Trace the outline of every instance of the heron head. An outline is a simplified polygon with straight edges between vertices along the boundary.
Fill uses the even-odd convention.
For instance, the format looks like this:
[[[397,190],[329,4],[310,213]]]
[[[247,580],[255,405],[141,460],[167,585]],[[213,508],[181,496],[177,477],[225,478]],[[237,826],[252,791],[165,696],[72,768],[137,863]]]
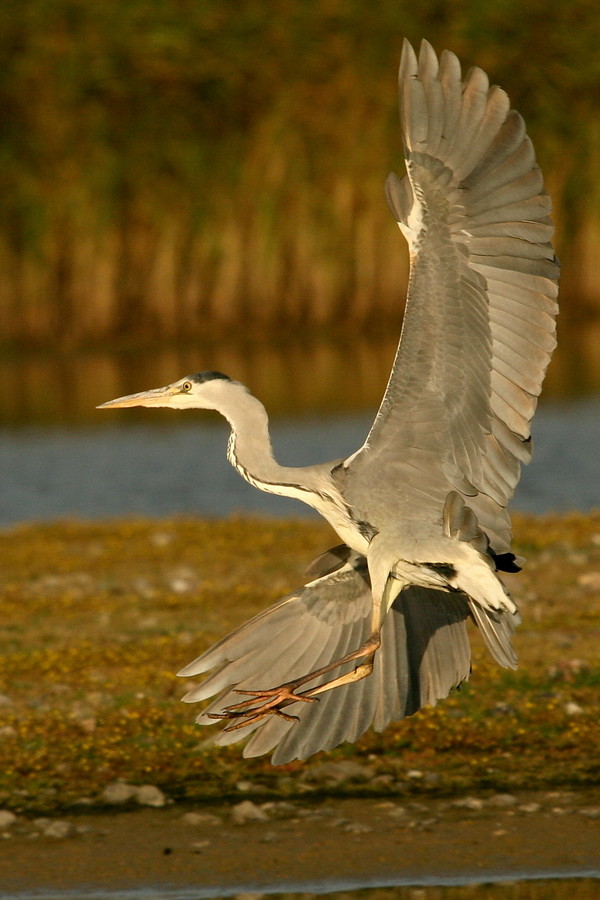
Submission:
[[[166,407],[176,409],[194,408],[199,409],[220,409],[222,405],[223,393],[232,386],[238,384],[222,373],[213,371],[209,371],[187,376],[171,384],[158,388],[125,396],[101,404],[96,408],[120,408],[141,406],[150,407]]]

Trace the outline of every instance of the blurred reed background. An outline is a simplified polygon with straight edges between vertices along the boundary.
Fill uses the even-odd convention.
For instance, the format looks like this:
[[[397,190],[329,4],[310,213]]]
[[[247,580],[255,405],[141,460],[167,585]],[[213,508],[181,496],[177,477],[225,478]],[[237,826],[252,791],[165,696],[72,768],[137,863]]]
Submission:
[[[600,313],[600,269],[597,264],[600,229],[600,11],[592,0],[552,3],[542,0],[238,0],[4,0],[0,8],[1,210],[0,259],[0,344],[9,347],[83,348],[108,342],[181,341],[237,334],[275,337],[343,328],[372,329],[399,322],[407,264],[403,244],[382,194],[387,171],[402,169],[394,76],[404,35],[416,44],[425,36],[439,49],[453,48],[466,66],[477,63],[508,91],[514,104],[525,116],[555,203],[559,251],[563,264],[563,314],[576,319]]]

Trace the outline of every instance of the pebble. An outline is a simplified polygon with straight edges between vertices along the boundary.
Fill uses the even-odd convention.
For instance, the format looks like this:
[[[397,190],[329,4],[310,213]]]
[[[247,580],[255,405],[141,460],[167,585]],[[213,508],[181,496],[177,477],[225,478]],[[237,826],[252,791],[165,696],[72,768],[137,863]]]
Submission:
[[[339,817],[334,819],[329,823],[331,828],[342,827],[346,825],[349,824],[350,820],[344,817]]]
[[[393,808],[389,809],[388,814],[390,817],[397,818],[405,817],[407,815],[407,811],[405,807],[399,806],[394,806]]]
[[[436,817],[429,817],[429,818],[418,820],[412,820],[408,823],[408,827],[415,830],[420,831],[428,830],[439,821]]]
[[[261,805],[260,809],[270,817],[284,819],[293,816],[310,817],[314,814],[312,810],[308,809],[300,809],[295,805],[286,801],[267,801]]]
[[[580,586],[589,588],[593,590],[600,589],[600,572],[596,571],[584,573],[577,578],[577,582]]]
[[[42,834],[46,837],[57,839],[63,839],[70,836],[74,833],[74,826],[69,822],[65,820],[55,820],[52,821],[42,829]]]
[[[248,792],[256,790],[257,786],[253,782],[246,780],[241,780],[236,783],[236,789],[240,792]]]
[[[233,806],[231,813],[233,824],[242,825],[250,822],[263,821],[267,821],[269,817],[265,811],[251,801],[247,800]]]
[[[136,789],[135,796],[136,801],[141,805],[157,808],[165,806],[167,802],[167,799],[163,792],[155,785],[143,785]]]
[[[197,574],[194,570],[188,567],[181,567],[171,572],[167,581],[169,587],[174,593],[181,594],[189,593],[195,589],[198,581]]]
[[[589,818],[595,819],[600,818],[600,806],[593,807],[588,807],[579,809],[580,814]]]
[[[566,714],[570,716],[575,715],[579,715],[584,712],[583,708],[577,703],[573,701],[568,701],[564,706],[564,710]]]
[[[115,782],[106,786],[102,792],[101,799],[106,803],[113,805],[118,805],[126,803],[136,795],[137,788],[124,782]]]
[[[454,801],[452,805],[459,808],[463,808],[475,811],[483,809],[484,805],[484,801],[479,798],[468,796]]]
[[[210,828],[214,828],[222,824],[223,820],[218,816],[216,816],[212,813],[187,812],[182,815],[181,820],[183,822],[187,825],[193,825],[194,827],[198,825],[206,825]]]
[[[157,531],[150,535],[149,540],[155,547],[163,548],[171,544],[174,539],[174,535],[170,532],[162,531]]]
[[[183,814],[181,818],[184,823],[193,826],[203,826],[215,827],[222,824],[221,818],[214,814],[203,812],[192,812],[194,811]]]
[[[197,841],[192,844],[192,849],[194,853],[201,853],[209,847],[211,843],[209,840],[200,840],[202,841]]]
[[[517,799],[513,795],[506,793],[498,793],[489,798],[489,803],[494,806],[503,808],[515,806],[517,803]]]
[[[342,831],[352,834],[365,834],[373,832],[373,828],[365,823],[357,822],[350,822],[343,826]]]
[[[119,805],[124,804],[131,800],[135,800],[140,805],[158,808],[165,806],[168,802],[166,797],[162,791],[155,785],[146,785],[138,786],[119,781],[107,785],[102,792],[101,797],[102,801],[111,805]]]
[[[534,802],[530,802],[532,803],[522,804],[518,807],[519,811],[527,813],[534,813],[538,812],[541,808],[541,804]]]
[[[392,784],[394,780],[394,776],[390,774],[381,774],[371,779],[371,785],[374,787],[385,788]]]
[[[17,816],[11,811],[2,809],[0,812],[0,829],[4,829],[9,827],[13,825],[17,820]]]

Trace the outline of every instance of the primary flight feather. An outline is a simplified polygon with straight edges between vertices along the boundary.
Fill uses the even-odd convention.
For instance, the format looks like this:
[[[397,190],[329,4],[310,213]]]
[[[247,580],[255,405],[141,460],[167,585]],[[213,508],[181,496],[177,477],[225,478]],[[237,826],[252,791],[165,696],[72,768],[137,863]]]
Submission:
[[[284,763],[359,737],[370,725],[378,730],[444,697],[470,675],[467,620],[474,620],[490,652],[501,666],[516,666],[511,639],[519,615],[497,572],[519,570],[510,548],[511,528],[506,505],[531,454],[530,424],[555,340],[558,265],[551,246],[550,202],[521,116],[510,108],[507,95],[476,67],[463,79],[457,56],[447,51],[438,59],[429,43],[423,41],[418,58],[405,40],[399,72],[399,104],[407,174],[387,178],[387,199],[410,249],[410,281],[401,338],[383,401],[363,446],[346,459],[301,468],[281,467],[273,457],[264,407],[243,385],[215,371],[189,376],[165,387],[109,401],[105,407],[152,406],[217,409],[232,425],[227,456],[243,477],[262,490],[301,499],[320,511],[344,542],[315,562],[309,583],[240,627],[179,672],[185,676],[211,673],[185,696],[187,703],[217,697],[197,718],[204,725],[221,718],[227,726],[216,740],[223,745],[246,737],[246,757],[273,751],[273,763]]]

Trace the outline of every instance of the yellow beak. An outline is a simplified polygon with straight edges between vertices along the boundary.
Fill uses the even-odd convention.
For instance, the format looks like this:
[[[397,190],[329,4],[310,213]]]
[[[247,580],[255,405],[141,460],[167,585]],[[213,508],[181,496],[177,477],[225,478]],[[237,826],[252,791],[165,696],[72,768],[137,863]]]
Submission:
[[[168,405],[168,400],[177,391],[171,386],[167,386],[122,397],[100,404],[95,408],[122,408],[142,406],[148,407]]]

